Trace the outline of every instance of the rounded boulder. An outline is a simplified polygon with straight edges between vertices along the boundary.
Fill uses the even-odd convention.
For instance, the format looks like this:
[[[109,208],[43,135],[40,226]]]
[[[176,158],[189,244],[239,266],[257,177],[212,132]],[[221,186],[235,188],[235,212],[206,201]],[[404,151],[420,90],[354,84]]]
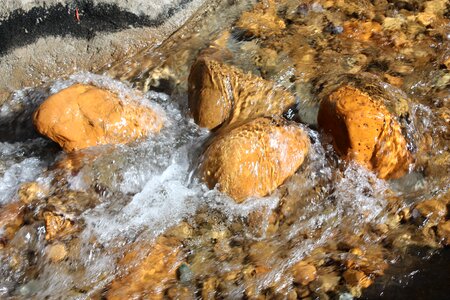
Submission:
[[[309,149],[309,138],[297,124],[287,122],[280,118],[270,118],[264,117],[255,119],[244,124],[233,128],[215,138],[204,153],[204,157],[200,167],[201,173],[204,180],[211,189],[218,184],[218,189],[227,194],[239,203],[250,197],[262,197],[271,193],[289,177],[294,174],[304,161]]]
[[[66,151],[71,151],[104,144],[124,144],[134,141],[151,133],[159,132],[163,124],[162,117],[152,109],[133,102],[125,103],[115,93],[90,85],[76,84],[51,96],[43,102],[33,115],[33,120],[35,127],[39,133],[51,139],[57,143]]]

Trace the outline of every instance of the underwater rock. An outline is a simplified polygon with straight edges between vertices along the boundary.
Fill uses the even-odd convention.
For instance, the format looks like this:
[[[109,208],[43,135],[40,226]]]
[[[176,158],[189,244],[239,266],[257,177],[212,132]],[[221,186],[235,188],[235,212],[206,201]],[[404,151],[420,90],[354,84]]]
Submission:
[[[35,111],[33,121],[38,132],[56,142],[66,151],[76,150],[92,146],[107,144],[121,144],[131,142],[148,134],[158,132],[162,126],[161,116],[151,109],[131,102],[127,103],[111,92],[90,85],[76,84],[50,97]]]
[[[295,99],[293,95],[288,92],[278,88],[271,82],[263,79],[251,74],[247,74],[236,68],[223,63],[215,59],[215,55],[200,55],[192,67],[188,80],[189,92],[189,107],[193,115],[195,122],[200,126],[210,129],[216,128],[220,126],[264,116],[280,115],[290,107],[295,104]]]
[[[130,268],[128,274],[120,278],[113,280],[106,295],[106,299],[127,299],[138,298],[145,294],[148,299],[163,299],[165,289],[168,283],[176,281],[176,270],[182,264],[181,253],[182,244],[177,239],[160,236],[153,245],[147,246],[139,245],[126,254],[119,263],[120,266]],[[142,254],[149,251],[143,259]]]
[[[293,123],[289,123],[280,118],[257,118],[243,125],[231,129],[216,137],[204,153],[204,159],[201,165],[201,175],[211,189],[218,183],[218,188],[232,197],[238,203],[251,196],[262,197],[272,192],[297,170],[303,162],[308,151],[309,145],[308,137],[300,127]]]
[[[22,184],[18,191],[19,200],[25,204],[29,204],[36,200],[44,197],[48,192],[48,190],[37,182],[30,182]]]
[[[416,205],[413,211],[413,216],[417,216],[417,214],[426,219],[426,224],[423,224],[423,222],[419,222],[423,225],[431,226],[435,226],[445,217],[447,213],[447,209],[446,204],[442,201],[435,199],[431,199],[420,202]]]
[[[52,245],[49,245],[47,248],[47,255],[51,262],[56,263],[57,263],[65,259],[66,258],[68,253],[65,245],[61,243],[56,243]]]
[[[12,239],[17,231],[19,230],[22,225],[24,221],[23,214],[25,207],[24,203],[18,202],[12,202],[0,208],[0,250],[3,242],[2,240],[8,241]]]
[[[365,288],[366,288],[371,285],[372,282],[370,278],[367,277],[363,272],[356,270],[348,270],[344,272],[343,276],[348,285],[355,286],[359,286]]]
[[[348,159],[352,159],[367,168],[377,173],[378,177],[384,179],[400,177],[406,173],[412,158],[405,139],[402,134],[399,123],[393,118],[385,106],[357,88],[346,85],[337,89],[322,100],[319,108],[318,123],[322,129],[333,137],[333,145],[338,154]]]
[[[362,42],[370,40],[373,35],[381,32],[382,27],[379,23],[375,22],[363,22],[356,20],[348,21],[344,22],[344,27],[343,35],[353,40],[363,41]]]
[[[437,233],[440,239],[442,239],[444,245],[450,246],[450,220],[448,221],[439,223],[437,227]]]
[[[76,226],[74,226],[73,222],[66,218],[58,215],[51,212],[44,212],[43,216],[45,221],[45,226],[46,234],[45,236],[46,240],[52,240],[66,237],[77,230]]]
[[[293,270],[294,278],[294,282],[305,286],[309,284],[311,282],[316,279],[317,274],[317,270],[315,266],[307,263],[303,261],[298,262],[295,266],[294,264]]]
[[[279,34],[286,28],[286,25],[282,19],[277,16],[277,6],[274,0],[266,0],[260,2],[256,4],[253,10],[249,12],[244,12],[241,17],[238,21],[235,26],[240,29],[245,31],[245,34],[251,37],[259,37],[264,38]]]

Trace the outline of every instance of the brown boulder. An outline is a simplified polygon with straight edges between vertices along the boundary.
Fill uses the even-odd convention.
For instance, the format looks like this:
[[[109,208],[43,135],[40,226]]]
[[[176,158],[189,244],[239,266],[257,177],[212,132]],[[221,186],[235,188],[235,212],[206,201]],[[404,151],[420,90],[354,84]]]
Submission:
[[[149,108],[133,103],[126,103],[111,92],[89,85],[76,84],[49,97],[37,110],[34,114],[34,123],[37,131],[55,141],[66,151],[70,151],[103,144],[119,144],[131,142],[150,133],[159,131],[162,126],[162,119],[156,112]]]
[[[406,173],[412,159],[405,139],[402,134],[399,123],[393,118],[385,106],[379,101],[374,100],[367,94],[356,88],[347,85],[339,88],[330,94],[321,101],[318,117],[318,124],[324,131],[332,136],[335,150],[342,156],[356,161],[377,174],[379,178],[398,178]]]
[[[251,74],[247,74],[232,66],[230,66],[215,59],[216,55],[209,53],[206,55],[200,55],[192,67],[190,73],[188,81],[189,93],[189,107],[193,115],[195,122],[202,127],[213,129],[221,125],[225,125],[243,121],[258,117],[265,116],[280,115],[290,107],[295,104],[295,97],[288,92],[275,87],[273,83]]]
[[[243,125],[231,129],[225,133],[218,135],[204,153],[204,159],[201,165],[201,170],[203,178],[212,189],[217,183],[221,191],[230,195],[237,202],[241,202],[252,196],[264,196],[272,192],[297,170],[303,162],[309,147],[309,141],[307,136],[299,126],[295,124],[288,123],[280,118],[257,118]]]

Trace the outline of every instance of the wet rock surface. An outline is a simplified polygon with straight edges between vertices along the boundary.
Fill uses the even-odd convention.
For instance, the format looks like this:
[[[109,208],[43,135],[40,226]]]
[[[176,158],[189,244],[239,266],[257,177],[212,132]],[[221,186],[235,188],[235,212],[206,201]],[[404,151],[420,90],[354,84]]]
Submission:
[[[355,160],[367,168],[376,172],[380,178],[396,178],[404,175],[407,171],[412,158],[398,123],[392,116],[383,104],[370,98],[370,96],[351,86],[343,86],[333,92],[321,102],[318,117],[318,124],[324,131],[333,137],[333,144],[339,154],[351,160]]]
[[[235,67],[227,65],[214,57],[216,51],[212,50],[200,56],[192,66],[188,81],[189,87],[189,106],[195,120],[198,125],[209,129],[213,129],[235,123],[240,123],[253,118],[272,115],[279,116],[291,107],[295,105],[295,98],[288,92],[270,82],[251,74],[247,74]],[[208,53],[212,51],[212,55]]]
[[[309,149],[309,141],[302,129],[295,124],[290,124],[279,118],[258,118],[242,125],[222,133],[213,140],[204,153],[204,158],[200,166],[202,177],[208,184],[211,189],[217,185],[220,190],[229,195],[239,203],[250,197],[262,197],[272,192],[296,171],[304,161]]]
[[[93,86],[78,84],[63,90],[44,101],[34,114],[34,123],[37,131],[55,141],[66,151],[71,151],[99,145],[127,143],[146,136],[150,133],[156,133],[161,129],[163,121],[161,116],[150,108],[134,103],[127,103],[120,99],[112,93]]]

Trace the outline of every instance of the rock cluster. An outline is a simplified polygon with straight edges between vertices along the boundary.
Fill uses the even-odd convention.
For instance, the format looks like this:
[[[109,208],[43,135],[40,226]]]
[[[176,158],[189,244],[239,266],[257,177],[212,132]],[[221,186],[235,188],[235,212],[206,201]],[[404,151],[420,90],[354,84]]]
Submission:
[[[38,132],[56,142],[66,151],[71,151],[99,145],[128,143],[152,133],[158,132],[162,126],[162,117],[150,108],[134,103],[126,103],[111,92],[90,85],[76,84],[49,97],[34,113],[34,123]]]
[[[211,189],[217,185],[220,190],[230,196],[237,202],[241,202],[250,197],[259,197],[269,195],[301,166],[308,151],[309,145],[308,137],[298,125],[284,121],[280,117],[287,109],[295,104],[295,99],[292,94],[282,89],[278,88],[271,82],[251,74],[247,74],[236,68],[228,65],[220,61],[220,50],[210,47],[201,54],[193,65],[189,77],[189,107],[197,124],[208,129],[220,128],[219,132],[214,138],[204,153],[200,168],[203,179]]]

